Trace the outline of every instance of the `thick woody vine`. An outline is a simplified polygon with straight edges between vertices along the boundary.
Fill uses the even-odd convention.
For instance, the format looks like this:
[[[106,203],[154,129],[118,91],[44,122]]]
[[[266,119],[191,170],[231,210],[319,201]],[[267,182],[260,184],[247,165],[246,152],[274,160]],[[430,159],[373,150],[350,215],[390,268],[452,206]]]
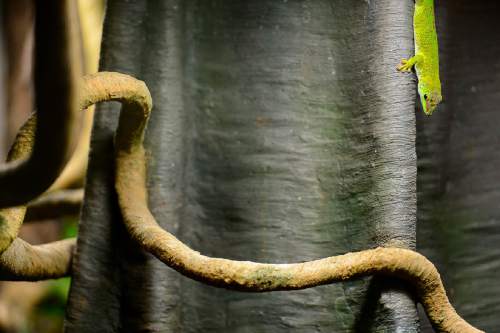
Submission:
[[[0,169],[0,207],[18,206],[0,209],[0,280],[41,280],[71,275],[71,262],[76,242],[74,238],[33,247],[16,236],[23,221],[42,216],[52,216],[54,209],[70,213],[77,211],[83,196],[82,191],[59,192],[45,195],[32,204],[26,217],[26,202],[38,196],[50,187],[65,163],[70,144],[70,132],[78,109],[83,110],[96,103],[107,101],[120,101],[122,105],[115,141],[115,186],[124,223],[132,239],[167,265],[185,276],[213,286],[249,292],[263,292],[302,289],[374,275],[397,277],[412,285],[416,298],[423,306],[436,331],[457,333],[482,332],[469,324],[458,315],[449,301],[438,272],[432,263],[415,251],[396,248],[377,248],[302,263],[286,264],[267,264],[207,257],[193,250],[157,224],[147,205],[146,164],[143,139],[152,106],[151,97],[145,83],[124,74],[105,72],[87,76],[80,80],[76,78],[78,61],[74,61],[76,45],[72,45],[71,2],[67,0],[37,7],[37,14],[46,18],[37,21],[38,37],[41,33],[54,35],[54,44],[60,50],[51,61],[46,61],[55,50],[44,48],[38,48],[36,67],[46,66],[45,71],[38,70],[37,91],[50,97],[37,98],[38,115],[34,114],[21,129],[9,154],[8,163]],[[54,94],[49,85],[42,85],[51,69],[59,74],[50,79],[66,86],[58,96],[56,109],[50,98]],[[41,176],[34,166],[43,161],[45,168],[54,168],[57,172]],[[51,135],[59,130],[64,125],[58,145],[51,145]],[[57,20],[58,32],[46,30],[48,18]],[[55,160],[40,159],[40,154],[47,153],[49,157],[58,156]],[[12,186],[22,175],[25,186]],[[58,117],[44,111],[50,108],[57,111]]]

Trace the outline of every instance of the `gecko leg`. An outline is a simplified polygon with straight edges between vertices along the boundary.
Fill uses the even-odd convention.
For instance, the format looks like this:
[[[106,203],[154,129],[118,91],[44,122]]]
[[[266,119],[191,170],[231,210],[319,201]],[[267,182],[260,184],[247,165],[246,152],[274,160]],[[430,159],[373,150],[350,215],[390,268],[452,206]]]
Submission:
[[[415,65],[422,62],[423,58],[421,55],[417,54],[409,59],[402,59],[400,64],[398,65],[397,70],[403,72],[410,72]]]

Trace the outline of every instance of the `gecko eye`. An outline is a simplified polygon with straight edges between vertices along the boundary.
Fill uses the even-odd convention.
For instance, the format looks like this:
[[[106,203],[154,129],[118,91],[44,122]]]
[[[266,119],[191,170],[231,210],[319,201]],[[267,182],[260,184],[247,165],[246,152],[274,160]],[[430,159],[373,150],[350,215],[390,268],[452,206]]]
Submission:
[[[428,99],[428,95],[426,94],[424,94],[424,99],[427,100]]]

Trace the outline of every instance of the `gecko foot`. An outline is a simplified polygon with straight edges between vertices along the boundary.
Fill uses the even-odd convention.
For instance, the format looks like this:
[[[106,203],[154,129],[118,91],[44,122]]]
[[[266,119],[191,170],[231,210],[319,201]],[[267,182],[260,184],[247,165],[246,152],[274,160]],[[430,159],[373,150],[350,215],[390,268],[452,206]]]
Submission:
[[[397,66],[397,70],[401,72],[411,72],[412,68],[414,65],[414,63],[413,63],[407,59],[402,59],[400,64]]]

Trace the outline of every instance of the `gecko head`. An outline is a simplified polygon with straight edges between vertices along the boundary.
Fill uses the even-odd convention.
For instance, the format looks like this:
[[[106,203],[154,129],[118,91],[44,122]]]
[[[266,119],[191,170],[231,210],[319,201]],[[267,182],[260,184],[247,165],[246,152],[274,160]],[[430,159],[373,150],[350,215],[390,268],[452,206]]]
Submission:
[[[442,98],[441,94],[439,90],[428,89],[428,88],[422,85],[421,87],[419,84],[419,93],[423,110],[426,115],[432,115],[432,114],[438,105],[442,100]]]

